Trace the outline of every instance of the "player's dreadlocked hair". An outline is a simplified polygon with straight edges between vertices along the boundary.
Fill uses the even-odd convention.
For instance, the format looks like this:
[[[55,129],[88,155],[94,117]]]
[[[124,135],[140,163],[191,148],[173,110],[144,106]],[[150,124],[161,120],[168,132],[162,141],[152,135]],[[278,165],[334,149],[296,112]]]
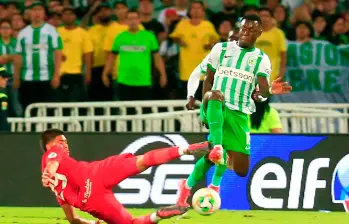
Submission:
[[[257,21],[259,25],[260,24],[261,26],[262,22],[261,19],[258,15],[252,14],[251,15],[247,15],[242,18],[242,20]]]
[[[40,146],[44,153],[45,152],[47,151],[46,146],[47,144],[58,136],[60,135],[64,135],[64,132],[62,130],[56,129],[49,129],[45,131],[41,134],[40,145]]]
[[[270,109],[269,103],[269,99],[263,102],[256,103],[256,112],[252,114],[251,113],[251,118],[250,123],[251,121],[251,127],[258,130],[259,129],[261,125],[265,114],[268,113],[269,113]]]

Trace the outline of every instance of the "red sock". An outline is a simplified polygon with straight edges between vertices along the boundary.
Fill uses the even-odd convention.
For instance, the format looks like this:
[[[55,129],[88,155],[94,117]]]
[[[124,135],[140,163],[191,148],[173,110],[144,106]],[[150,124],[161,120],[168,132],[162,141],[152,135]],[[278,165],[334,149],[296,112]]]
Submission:
[[[144,216],[136,218],[132,220],[132,224],[153,224],[153,222],[151,222],[151,220],[150,215],[146,215],[148,216]]]
[[[166,163],[170,161],[179,158],[181,155],[179,153],[178,147],[168,147],[170,148],[165,148],[161,149],[153,150],[144,154],[143,157],[144,165],[148,166],[148,167],[160,165]]]

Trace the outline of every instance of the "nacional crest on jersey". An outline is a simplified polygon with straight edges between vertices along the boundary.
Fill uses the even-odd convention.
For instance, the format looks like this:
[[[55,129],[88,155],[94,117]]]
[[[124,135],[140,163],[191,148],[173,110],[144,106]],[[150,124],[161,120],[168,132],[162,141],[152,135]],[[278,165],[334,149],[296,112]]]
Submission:
[[[247,63],[249,66],[255,66],[257,62],[257,57],[253,56],[252,56],[248,58]]]

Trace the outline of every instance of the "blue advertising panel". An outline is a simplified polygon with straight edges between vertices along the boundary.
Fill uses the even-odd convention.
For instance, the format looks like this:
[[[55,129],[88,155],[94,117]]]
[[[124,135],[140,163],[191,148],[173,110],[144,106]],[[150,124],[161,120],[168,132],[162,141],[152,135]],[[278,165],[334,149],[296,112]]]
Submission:
[[[248,176],[243,178],[238,176],[232,171],[227,171],[224,176],[221,187],[222,209],[235,210],[267,209],[298,210],[318,210],[322,209],[343,211],[348,210],[349,178],[349,148],[343,146],[348,145],[349,137],[344,135],[340,136],[310,135],[252,135],[251,140],[251,145],[250,170]],[[210,184],[214,170],[212,167],[207,176],[207,185]]]

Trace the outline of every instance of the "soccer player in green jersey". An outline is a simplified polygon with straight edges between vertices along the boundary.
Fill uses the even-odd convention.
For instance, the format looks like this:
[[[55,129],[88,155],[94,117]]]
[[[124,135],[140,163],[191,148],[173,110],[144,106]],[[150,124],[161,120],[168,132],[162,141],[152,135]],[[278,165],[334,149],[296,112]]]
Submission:
[[[205,81],[203,87],[203,101],[200,111],[200,115],[203,122],[209,127],[210,133],[209,140],[214,146],[212,151],[197,162],[193,171],[188,179],[180,182],[177,205],[188,207],[187,200],[190,194],[190,190],[201,180],[212,166],[216,164],[214,175],[210,187],[218,192],[221,181],[227,167],[235,171],[237,175],[243,177],[247,176],[249,168],[250,142],[250,136],[248,122],[248,115],[254,112],[255,106],[251,96],[258,83],[259,91],[255,94],[264,97],[269,97],[273,94],[288,94],[293,88],[280,79],[275,80],[269,87],[269,78],[271,71],[271,64],[268,56],[259,49],[254,47],[256,40],[262,33],[261,18],[256,15],[248,15],[243,18],[241,24],[238,41],[219,43],[215,45],[210,53]]]

